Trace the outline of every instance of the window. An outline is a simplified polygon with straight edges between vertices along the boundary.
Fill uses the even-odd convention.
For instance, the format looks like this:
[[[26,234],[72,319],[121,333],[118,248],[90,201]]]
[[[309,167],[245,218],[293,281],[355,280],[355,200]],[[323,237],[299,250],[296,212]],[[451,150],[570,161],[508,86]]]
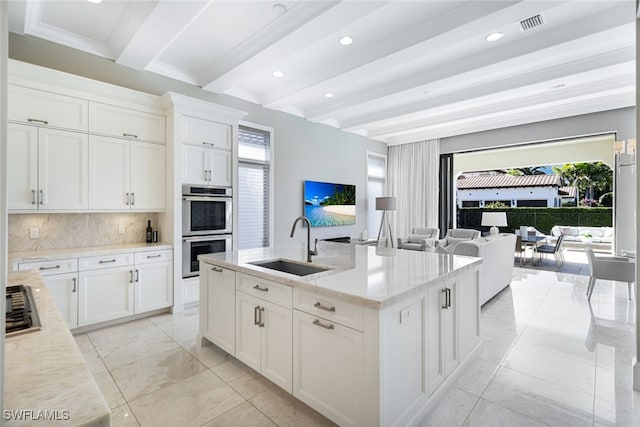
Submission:
[[[372,153],[367,153],[367,230],[370,237],[377,235],[382,219],[382,211],[376,211],[375,206],[375,199],[384,195],[386,172],[386,156]]]
[[[269,246],[270,224],[270,157],[271,132],[240,125],[238,135],[238,194],[239,198],[238,205],[238,233],[239,249],[244,249]]]
[[[547,200],[543,199],[540,199],[536,200],[517,200],[517,207],[547,207]]]
[[[474,201],[462,201],[462,206],[463,208],[470,207],[480,207],[480,201],[476,200]]]

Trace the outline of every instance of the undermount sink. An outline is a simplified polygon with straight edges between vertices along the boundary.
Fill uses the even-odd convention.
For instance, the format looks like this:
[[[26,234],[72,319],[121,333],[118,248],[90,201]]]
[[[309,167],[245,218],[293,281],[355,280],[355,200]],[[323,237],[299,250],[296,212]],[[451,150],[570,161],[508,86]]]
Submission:
[[[300,276],[304,276],[325,271],[331,270],[331,268],[308,264],[304,264],[283,259],[278,259],[274,260],[251,262],[250,264],[295,275]]]

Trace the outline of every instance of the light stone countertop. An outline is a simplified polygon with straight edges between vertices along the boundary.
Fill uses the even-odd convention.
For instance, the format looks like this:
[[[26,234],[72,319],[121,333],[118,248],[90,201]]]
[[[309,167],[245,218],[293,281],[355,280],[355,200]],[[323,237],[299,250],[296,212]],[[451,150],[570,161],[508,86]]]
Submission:
[[[306,263],[306,254],[304,245],[262,248],[203,255],[197,257],[200,261],[216,265],[228,269],[341,299],[346,301],[379,309],[386,307],[422,291],[424,287],[447,278],[456,272],[477,268],[482,262],[481,258],[406,250],[394,250],[389,254],[382,254],[381,250],[374,246],[354,245],[340,243],[318,242],[319,257],[314,255],[312,265],[331,267],[331,270],[304,276],[298,276],[249,264],[256,261],[282,259]]]
[[[48,260],[53,260],[91,256],[109,255],[130,252],[139,252],[153,250],[173,249],[173,245],[161,242],[152,244],[140,243],[94,246],[70,248],[42,250],[21,252],[8,252],[8,260],[10,268],[17,269],[17,264],[24,262],[32,262]]]
[[[106,426],[110,425],[110,411],[106,401],[87,366],[85,361],[55,303],[37,271],[29,270],[9,273],[8,278],[8,285],[22,284],[31,286],[42,328],[42,330],[6,338],[5,349],[4,405],[5,426],[59,425]],[[6,420],[7,411],[20,410],[32,411],[30,417],[22,421]],[[58,421],[47,421],[37,420],[38,411],[57,411]],[[64,411],[68,411],[68,419],[64,420]]]

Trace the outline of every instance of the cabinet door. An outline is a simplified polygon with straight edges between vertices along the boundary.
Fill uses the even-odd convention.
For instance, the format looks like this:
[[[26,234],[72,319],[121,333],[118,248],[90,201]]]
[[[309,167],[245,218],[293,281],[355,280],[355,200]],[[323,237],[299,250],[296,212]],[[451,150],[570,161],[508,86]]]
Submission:
[[[445,370],[443,357],[442,353],[443,339],[442,333],[443,329],[443,321],[442,308],[446,301],[444,290],[444,286],[434,285],[429,288],[427,297],[426,320],[426,377],[427,392],[429,396],[433,393],[444,380],[445,376]]]
[[[133,280],[134,272],[132,266],[88,271],[79,273],[79,296],[78,327],[106,321],[134,314],[134,287]]]
[[[53,210],[88,210],[88,138],[87,134],[40,128],[39,132],[38,155],[38,173],[40,197],[40,209]]]
[[[34,210],[38,208],[37,200],[38,194],[38,129],[34,127],[9,123],[7,127],[7,177],[8,209]]]
[[[282,388],[289,393],[292,393],[292,310],[265,301],[260,304],[264,309],[261,313],[262,330],[261,345],[261,368],[260,372],[267,378]]]
[[[89,139],[89,209],[115,209],[120,210],[129,209],[130,178],[130,144],[128,140],[91,135]]]
[[[154,263],[144,264],[140,266],[136,265],[135,276],[135,314],[171,306],[173,301],[173,271],[172,262],[158,262]]]
[[[209,156],[210,160],[209,173],[210,184],[222,186],[232,186],[231,169],[231,152],[222,150],[210,149],[209,152],[210,152]]]
[[[456,296],[457,297],[456,306],[458,309],[458,328],[459,360],[461,361],[467,358],[470,353],[474,350],[479,341],[480,310],[479,295],[479,269],[461,272],[459,276],[458,285]]]
[[[200,146],[186,145],[182,145],[182,182],[190,184],[200,184],[205,185],[209,183],[208,165],[209,163],[209,149]]]
[[[66,274],[53,275],[43,277],[44,282],[56,303],[58,309],[70,329],[78,328],[78,280],[77,273],[68,273]]]
[[[293,309],[293,395],[341,426],[362,425],[363,401],[363,336],[361,332],[307,314]]]
[[[200,290],[200,301],[201,319],[200,330],[202,335],[228,353],[235,356],[236,352],[235,336],[236,338],[236,309],[235,272],[207,264],[201,263]]]
[[[90,118],[89,128],[90,132],[135,139],[145,141],[165,142],[165,117],[160,115],[150,113],[112,105],[90,102],[89,104]]]
[[[156,144],[133,141],[131,143],[131,190],[132,196],[131,209],[136,210],[165,210],[165,146]]]
[[[182,142],[186,144],[199,145],[206,145],[220,149],[231,150],[231,126],[203,119],[187,116],[183,116],[182,121]]]
[[[8,119],[14,121],[77,130],[86,132],[88,128],[88,101],[78,98],[10,84],[8,88]]]
[[[236,358],[258,372],[261,370],[261,335],[262,329],[260,321],[260,315],[264,318],[263,307],[264,301],[241,292],[236,292]]]

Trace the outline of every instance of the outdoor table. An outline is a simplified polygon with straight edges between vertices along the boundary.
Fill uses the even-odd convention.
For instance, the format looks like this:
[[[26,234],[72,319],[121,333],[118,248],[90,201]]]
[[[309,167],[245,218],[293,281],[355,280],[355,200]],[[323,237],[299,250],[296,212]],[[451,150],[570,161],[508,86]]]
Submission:
[[[526,249],[529,245],[532,249],[532,265],[535,260],[534,256],[536,251],[536,248],[542,244],[546,240],[547,236],[530,235],[521,236],[521,240],[525,247],[525,257],[526,255]],[[526,259],[525,262],[526,264]]]

